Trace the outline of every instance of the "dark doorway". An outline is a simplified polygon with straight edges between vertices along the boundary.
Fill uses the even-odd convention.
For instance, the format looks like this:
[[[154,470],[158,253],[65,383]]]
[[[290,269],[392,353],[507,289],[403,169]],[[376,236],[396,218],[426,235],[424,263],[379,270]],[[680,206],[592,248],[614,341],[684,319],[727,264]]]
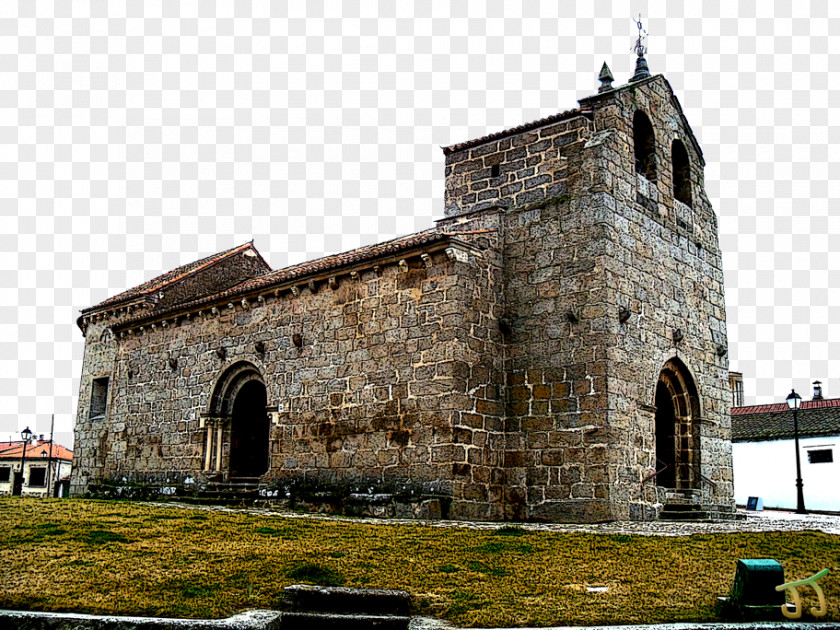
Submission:
[[[265,385],[257,380],[250,380],[243,385],[236,394],[231,417],[231,436],[230,473],[232,477],[258,477],[267,472],[269,465],[269,421],[266,411],[267,397]]]
[[[674,488],[676,484],[675,473],[675,432],[676,414],[671,394],[665,384],[661,381],[657,383],[655,406],[656,406],[655,425],[656,454],[657,486],[669,488]]]
[[[655,405],[657,410],[655,415],[656,465],[658,486],[679,490],[698,489],[701,477],[700,426],[701,410],[698,392],[693,378],[689,370],[679,358],[674,357],[665,364],[660,373],[656,388]]]

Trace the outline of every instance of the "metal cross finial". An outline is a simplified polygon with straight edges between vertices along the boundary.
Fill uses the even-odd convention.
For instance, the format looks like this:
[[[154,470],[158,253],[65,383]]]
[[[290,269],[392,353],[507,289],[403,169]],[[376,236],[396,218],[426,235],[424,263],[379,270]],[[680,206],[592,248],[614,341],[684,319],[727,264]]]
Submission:
[[[647,32],[643,28],[641,20],[641,15],[639,15],[639,19],[632,18],[636,25],[639,31],[638,38],[634,47],[638,57],[642,57],[646,54],[647,50],[646,46],[644,46],[643,41],[647,36]]]
[[[639,34],[633,50],[637,52],[637,57],[635,73],[629,82],[639,81],[651,77],[650,72],[646,60],[644,56],[647,51],[647,48],[642,41],[647,37],[647,33],[643,28],[641,21],[641,17],[639,14],[639,19],[632,18],[639,30]]]

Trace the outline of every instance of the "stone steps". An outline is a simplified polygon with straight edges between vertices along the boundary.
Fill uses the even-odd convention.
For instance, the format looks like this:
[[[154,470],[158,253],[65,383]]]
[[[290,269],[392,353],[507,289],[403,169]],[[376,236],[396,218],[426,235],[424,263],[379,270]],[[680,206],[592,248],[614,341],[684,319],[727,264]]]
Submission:
[[[659,513],[659,520],[676,521],[680,521],[697,523],[714,522],[709,512],[699,510],[695,512],[673,511],[663,510]]]
[[[233,505],[252,504],[260,499],[259,490],[259,477],[249,478],[232,478],[226,482],[214,481],[209,482],[206,488],[197,492],[195,496],[182,498],[182,502],[186,503],[204,505]]]
[[[282,614],[282,628],[308,630],[315,628],[339,628],[347,630],[374,628],[382,630],[405,630],[409,627],[410,599],[408,593],[403,591],[372,589],[357,589],[341,587],[324,587],[309,585],[292,585],[284,588],[284,595],[287,604],[291,610]]]
[[[659,514],[659,520],[695,522],[710,522],[712,521],[710,512],[702,509],[699,504],[687,502],[667,502]]]
[[[313,613],[306,612],[286,612],[282,614],[281,630],[306,630],[323,629],[360,630],[376,629],[381,630],[408,630],[411,617],[385,615],[345,614]]]

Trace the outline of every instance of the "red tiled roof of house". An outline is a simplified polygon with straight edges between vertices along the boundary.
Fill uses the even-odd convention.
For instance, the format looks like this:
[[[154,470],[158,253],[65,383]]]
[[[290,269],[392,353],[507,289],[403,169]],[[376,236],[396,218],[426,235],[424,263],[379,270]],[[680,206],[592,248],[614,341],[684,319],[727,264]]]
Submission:
[[[0,459],[12,459],[19,460],[23,454],[23,441],[17,441],[15,442],[0,442]],[[26,445],[26,459],[42,459],[50,456],[50,445],[49,440],[40,440],[35,444]],[[72,461],[73,457],[73,452],[61,445],[53,443],[52,448],[52,459],[58,459]]]
[[[787,439],[793,439],[793,413],[785,402],[761,405],[735,407],[731,409],[732,437],[733,442],[745,442]],[[815,437],[829,435],[840,435],[840,398],[819,400],[803,401],[797,415],[800,437]]]
[[[490,134],[485,136],[442,148],[445,155],[483,144],[485,143],[521,133],[548,125],[566,119],[589,114],[593,111],[587,108],[577,108],[553,115],[515,127]]]
[[[193,301],[180,304],[148,314],[140,314],[120,322],[120,327],[154,317],[160,317],[167,314],[196,308],[250,293],[256,292],[297,279],[301,279],[311,275],[394,254],[414,248],[442,241],[455,240],[453,233],[439,231],[436,227],[431,229],[375,244],[291,266],[249,279],[223,291],[212,294]]]
[[[107,299],[94,306],[82,310],[83,314],[105,307],[114,305],[153,293],[202,269],[206,268],[235,254],[253,247],[253,240],[235,247],[187,264],[165,273],[146,282]],[[270,266],[263,260],[266,266],[270,271]],[[254,253],[260,254],[254,249]]]
[[[749,406],[732,407],[731,411],[732,415],[743,415],[760,413],[786,411],[790,410],[788,404],[783,402],[770,404]],[[800,409],[804,410],[811,409],[840,407],[840,398],[836,399],[830,399],[802,401]]]

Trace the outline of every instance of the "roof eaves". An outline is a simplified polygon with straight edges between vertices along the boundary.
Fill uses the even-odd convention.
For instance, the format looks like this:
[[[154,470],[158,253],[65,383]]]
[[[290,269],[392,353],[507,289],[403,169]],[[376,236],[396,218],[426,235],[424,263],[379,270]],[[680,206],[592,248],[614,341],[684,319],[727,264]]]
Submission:
[[[375,261],[388,262],[401,258],[409,251],[430,248],[435,251],[453,243],[473,251],[478,250],[474,245],[454,237],[454,233],[438,231],[433,228],[425,232],[421,232],[382,243],[363,247],[292,266],[250,279],[223,291],[186,303],[179,304],[165,309],[123,320],[113,328],[116,330],[125,329],[143,322],[160,319],[175,313],[192,311],[217,303],[263,293],[268,290],[277,290],[301,280],[333,275],[337,269],[349,273],[354,267]]]
[[[442,148],[444,155],[447,155],[483,144],[536,129],[564,120],[581,116],[591,118],[592,110],[587,108],[582,107],[569,110],[511,128],[492,133],[479,138],[474,139],[448,146]]]
[[[257,254],[262,262],[270,269],[270,266],[253,246],[253,240],[238,246],[186,264],[180,266],[139,285],[126,290],[95,305],[82,310],[82,317],[96,311],[113,307],[117,305],[123,305],[133,300],[141,301],[157,291],[182,279],[192,275],[251,247]],[[182,273],[176,273],[182,269],[201,261],[205,261],[194,268]],[[155,283],[141,290],[140,288],[151,283]]]

